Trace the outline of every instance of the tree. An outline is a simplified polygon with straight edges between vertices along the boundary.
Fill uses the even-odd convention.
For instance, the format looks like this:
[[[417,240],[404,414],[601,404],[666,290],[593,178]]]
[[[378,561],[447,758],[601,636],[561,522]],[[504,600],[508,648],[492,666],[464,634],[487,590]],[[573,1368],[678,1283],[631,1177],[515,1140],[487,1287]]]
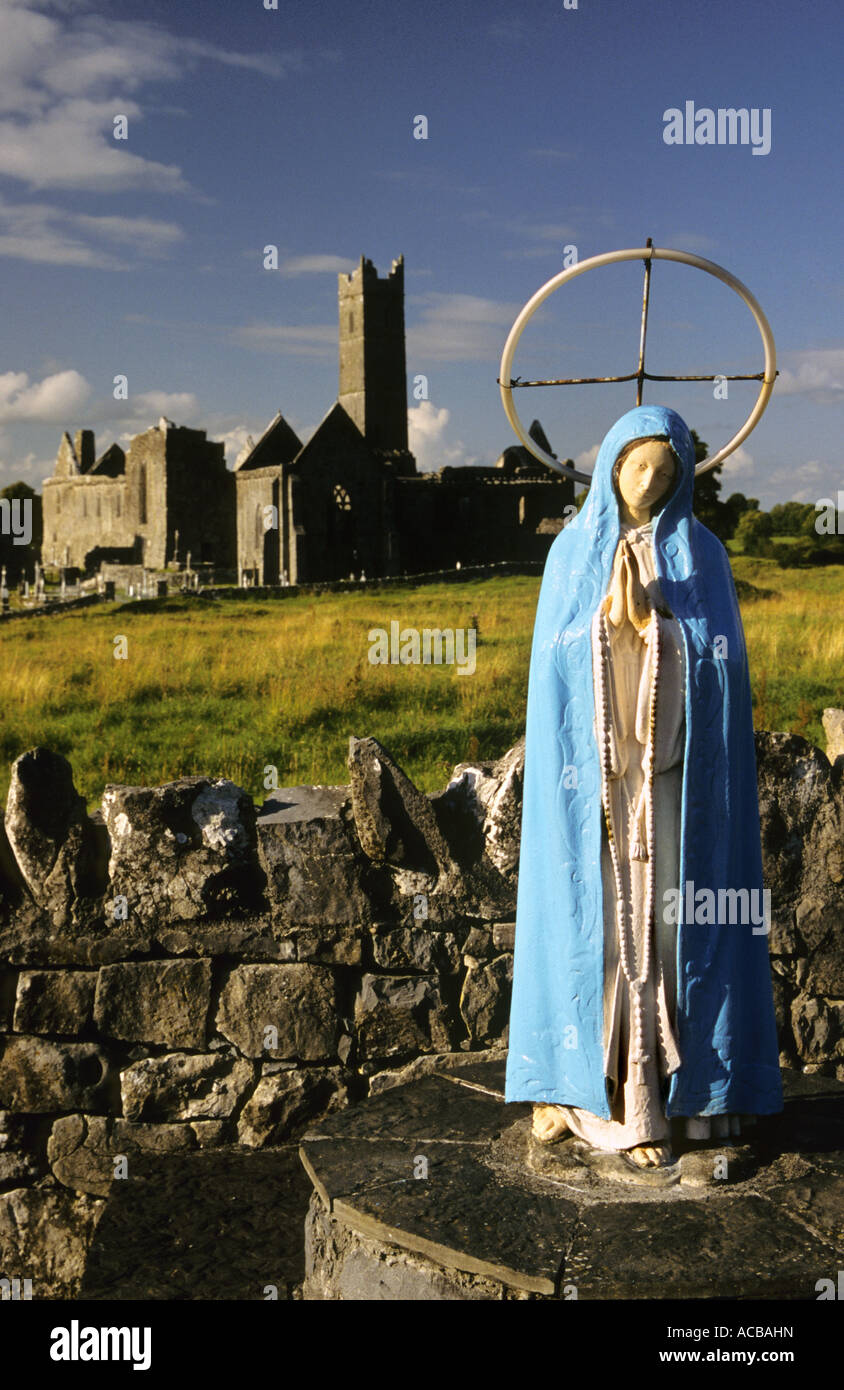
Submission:
[[[6,567],[8,584],[16,584],[22,574],[31,573],[35,562],[40,557],[43,525],[42,518],[42,499],[30,485],[22,481],[17,481],[0,489],[0,498],[17,499],[31,502],[31,517],[32,533],[30,542],[26,545],[16,544],[13,536],[0,532],[0,563]]]
[[[771,519],[769,514],[758,510],[746,511],[741,515],[735,534],[735,538],[742,553],[757,556],[769,555],[772,551],[771,537],[772,531]]]
[[[693,498],[693,510],[695,515],[702,523],[723,541],[731,537],[734,530],[736,517],[729,504],[720,501],[721,481],[720,475],[723,464],[719,465],[704,474],[695,476]],[[692,429],[691,434],[695,449],[695,464],[703,462],[708,453],[708,445],[700,439],[696,431]]]
[[[805,533],[805,522],[811,521],[813,529],[816,511],[812,504],[790,501],[773,506],[770,513],[774,535],[783,535],[798,536]]]

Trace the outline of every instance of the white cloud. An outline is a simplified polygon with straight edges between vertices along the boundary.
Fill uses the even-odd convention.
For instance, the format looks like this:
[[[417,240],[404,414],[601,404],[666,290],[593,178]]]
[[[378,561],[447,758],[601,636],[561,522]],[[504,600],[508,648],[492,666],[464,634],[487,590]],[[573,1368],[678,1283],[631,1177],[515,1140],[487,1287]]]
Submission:
[[[436,407],[431,401],[423,401],[408,411],[409,448],[416,458],[418,469],[423,472],[437,471],[445,465],[458,466],[478,463],[478,457],[469,453],[466,445],[460,440],[449,443],[446,439],[446,432],[451,416],[447,407]]]
[[[76,370],[65,370],[44,378],[41,382],[31,382],[26,372],[8,372],[0,375],[0,420],[46,423],[59,423],[79,410],[89,398],[91,389],[84,377]]]
[[[781,365],[775,389],[775,395],[806,393],[817,402],[827,402],[839,399],[844,386],[844,348],[832,349],[815,349],[785,354],[790,366]]]
[[[0,486],[6,486],[12,482],[23,481],[38,490],[43,479],[52,475],[56,458],[42,459],[33,451],[28,452],[13,464],[9,463],[3,455],[9,453],[9,445],[0,439]]]
[[[62,100],[41,116],[28,122],[16,118],[0,121],[0,174],[21,180],[33,188],[69,188],[104,192],[132,189],[169,193],[186,191],[190,188],[177,165],[167,165],[130,152],[112,138],[113,120],[118,112],[127,116],[130,130],[133,121],[141,119],[141,108],[135,103],[122,99],[116,112],[114,100],[93,101],[81,97]]]
[[[355,268],[355,262],[349,258],[327,254],[313,254],[289,258],[280,265],[280,272],[290,275],[309,273],[332,272],[339,273],[351,273]]]
[[[421,320],[407,328],[408,358],[412,361],[423,359],[439,361],[478,360],[493,361],[499,358],[509,329],[521,306],[460,293],[450,294],[432,292],[426,295],[410,297],[410,302],[422,304]]]
[[[733,483],[738,479],[752,477],[755,472],[756,466],[753,456],[743,446],[739,446],[724,462],[721,473],[722,491],[726,482]]]
[[[0,375],[0,421],[53,424],[71,429],[84,410],[86,427],[118,422],[137,423],[146,429],[164,415],[180,424],[198,422],[200,408],[196,395],[189,392],[171,392],[155,389],[131,394],[127,401],[115,400],[109,397],[91,401],[91,385],[81,373],[72,368],[51,374],[39,382],[31,382],[26,372],[8,372]]]
[[[62,265],[76,265],[109,270],[123,270],[129,264],[108,245],[113,242],[137,255],[151,258],[164,256],[174,244],[183,239],[184,233],[176,224],[146,217],[100,216],[73,213],[44,203],[11,204],[0,200],[0,255],[35,262]]]
[[[171,419],[177,424],[196,424],[199,414],[199,403],[194,393],[153,390],[134,394],[127,402],[115,402],[120,409],[117,419],[131,418],[151,424],[156,423],[162,415]]]
[[[600,445],[596,444],[581,452],[575,457],[574,462],[576,469],[581,471],[588,472],[592,472],[599,451]]]
[[[101,190],[135,188],[169,192],[186,191],[189,186],[177,165],[163,164],[128,151],[112,138],[114,115],[126,114],[131,124],[143,118],[143,108],[129,97],[151,83],[180,82],[203,63],[211,62],[276,78],[306,66],[302,50],[245,54],[171,32],[160,25],[80,12],[72,3],[51,7],[60,13],[46,14],[36,0],[6,0],[0,6],[0,110],[8,118],[0,122],[0,171],[38,188],[55,187]],[[335,59],[337,55],[320,52],[306,61]]]
[[[775,503],[790,500],[813,503],[823,495],[835,495],[835,488],[840,486],[840,477],[837,482],[832,467],[816,459],[797,463],[789,462],[771,466],[756,459],[742,445],[723,463],[721,497],[724,501],[733,492],[743,492],[746,496],[759,497],[762,510],[769,510]]]

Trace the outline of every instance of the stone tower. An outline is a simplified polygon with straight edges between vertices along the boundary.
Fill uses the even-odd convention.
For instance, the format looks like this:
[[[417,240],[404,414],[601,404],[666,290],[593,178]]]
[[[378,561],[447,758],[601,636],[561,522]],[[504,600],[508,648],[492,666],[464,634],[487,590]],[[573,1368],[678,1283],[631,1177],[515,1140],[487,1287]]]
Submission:
[[[380,278],[371,260],[361,257],[360,265],[353,273],[339,275],[339,401],[373,448],[389,450],[406,450],[408,446],[406,369],[404,321],[404,259],[393,260],[388,277]]]

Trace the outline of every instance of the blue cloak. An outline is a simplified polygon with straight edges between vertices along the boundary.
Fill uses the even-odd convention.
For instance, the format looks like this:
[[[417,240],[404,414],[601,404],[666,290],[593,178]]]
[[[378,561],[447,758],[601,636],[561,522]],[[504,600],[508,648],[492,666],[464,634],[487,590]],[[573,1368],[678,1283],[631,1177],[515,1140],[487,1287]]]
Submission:
[[[611,469],[622,447],[637,437],[667,438],[678,460],[675,487],[653,521],[655,567],[663,595],[682,630],[686,660],[686,734],[683,773],[675,1034],[682,1063],[669,1079],[666,1116],[775,1113],[783,1108],[767,936],[759,921],[762,905],[762,867],[750,686],[742,625],[727,553],[717,538],[693,516],[694,448],[686,423],[668,408],[647,406],[633,409],[614,424],[600,447],[587,500],[579,514],[558,534],[548,554],[537,607],[529,675],[524,791],[506,1101],[559,1102],[611,1119],[603,1062],[603,946],[601,773],[595,731],[591,620],[609,585],[621,524]],[[719,902],[718,891],[747,889],[750,914],[724,912],[713,925],[706,904]]]

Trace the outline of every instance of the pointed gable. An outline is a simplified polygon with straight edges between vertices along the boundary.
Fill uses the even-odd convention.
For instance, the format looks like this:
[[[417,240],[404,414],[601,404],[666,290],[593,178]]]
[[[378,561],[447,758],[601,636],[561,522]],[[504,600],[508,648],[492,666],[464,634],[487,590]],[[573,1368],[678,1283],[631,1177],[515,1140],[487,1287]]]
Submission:
[[[310,458],[322,453],[335,453],[341,451],[365,457],[374,464],[372,452],[359,429],[341,404],[337,401],[323,419],[310,439],[303,447],[297,456],[293,466],[297,471],[307,466]]]
[[[73,442],[69,433],[65,431],[62,436],[58,452],[53,476],[57,478],[67,478],[79,476],[80,469]]]
[[[112,477],[122,476],[125,472],[125,454],[123,449],[114,441],[99,457],[89,471],[89,475],[96,475]]]
[[[256,443],[239,457],[234,466],[234,471],[241,472],[265,467],[290,463],[302,449],[302,443],[279,411]]]

